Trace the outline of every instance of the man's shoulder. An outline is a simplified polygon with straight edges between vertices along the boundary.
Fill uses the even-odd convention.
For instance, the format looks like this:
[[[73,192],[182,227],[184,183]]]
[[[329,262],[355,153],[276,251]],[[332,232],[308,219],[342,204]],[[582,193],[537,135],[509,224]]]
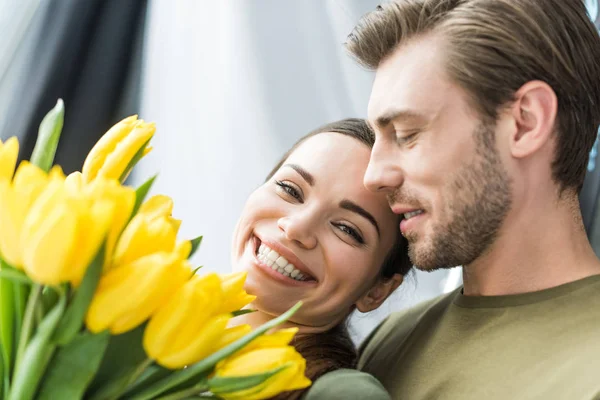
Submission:
[[[348,369],[341,369],[327,373],[316,380],[306,394],[304,395],[303,400],[315,400],[320,399],[333,400],[337,399],[344,400],[356,399],[389,400],[391,399],[388,393],[379,381],[371,375],[360,371]]]
[[[457,290],[420,303],[407,309],[393,313],[382,322],[361,344],[359,350],[360,356],[358,366],[360,370],[371,359],[379,352],[387,352],[387,349],[398,348],[401,343],[428,314],[433,309],[444,309],[449,305],[459,289]]]

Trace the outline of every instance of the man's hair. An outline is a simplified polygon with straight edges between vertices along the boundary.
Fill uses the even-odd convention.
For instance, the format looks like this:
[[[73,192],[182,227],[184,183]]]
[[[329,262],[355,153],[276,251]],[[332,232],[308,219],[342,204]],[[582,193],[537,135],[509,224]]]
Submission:
[[[596,138],[600,121],[600,36],[588,16],[582,0],[397,0],[380,6],[362,19],[348,38],[346,48],[359,63],[374,70],[401,45],[412,38],[432,34],[441,39],[446,57],[445,68],[450,78],[467,92],[472,107],[487,121],[495,121],[501,108],[514,100],[515,92],[528,81],[541,80],[550,85],[556,94],[558,101],[556,132],[556,150],[552,166],[553,177],[562,191],[569,189],[581,190],[590,152]]]

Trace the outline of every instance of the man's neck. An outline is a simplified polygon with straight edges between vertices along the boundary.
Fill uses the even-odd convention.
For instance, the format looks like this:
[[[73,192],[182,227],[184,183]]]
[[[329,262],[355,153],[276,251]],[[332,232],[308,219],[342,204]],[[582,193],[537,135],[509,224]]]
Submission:
[[[537,291],[557,286],[590,276],[600,274],[600,262],[594,253],[585,233],[577,200],[568,202],[563,200],[558,206],[550,203],[516,209],[510,212],[498,237],[490,249],[472,263],[463,267],[464,294],[468,296],[485,296],[517,294]]]

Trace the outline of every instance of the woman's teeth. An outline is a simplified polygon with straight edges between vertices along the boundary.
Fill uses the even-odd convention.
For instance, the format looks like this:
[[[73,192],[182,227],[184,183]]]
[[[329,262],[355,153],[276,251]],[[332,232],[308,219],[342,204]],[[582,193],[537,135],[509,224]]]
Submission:
[[[414,211],[402,214],[404,215],[404,219],[407,220],[413,217],[422,213],[424,212],[421,210],[418,210]]]
[[[275,251],[264,244],[261,244],[257,256],[258,259],[275,271],[283,275],[298,281],[306,281],[310,279],[309,277],[298,270],[293,264],[288,262],[285,258],[281,256]]]

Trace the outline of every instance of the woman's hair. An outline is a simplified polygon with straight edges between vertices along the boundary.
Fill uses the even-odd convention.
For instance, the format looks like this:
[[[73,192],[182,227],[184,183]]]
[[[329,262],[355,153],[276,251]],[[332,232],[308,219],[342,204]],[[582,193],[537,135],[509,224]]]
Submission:
[[[348,332],[346,320],[326,332],[316,334],[297,334],[292,343],[296,349],[307,361],[306,376],[314,382],[318,378],[326,373],[343,368],[355,368],[357,359],[357,352]],[[374,144],[374,133],[364,119],[349,118],[330,123],[317,128],[300,139],[286,152],[267,176],[266,181],[272,178],[273,176],[294,151],[306,140],[318,134],[332,132],[351,137],[371,148]],[[405,275],[413,268],[408,255],[408,243],[398,230],[395,244],[389,252],[380,268],[379,279],[389,279],[395,274]],[[307,389],[283,393],[273,398],[279,400],[293,400],[298,399],[305,393]]]

